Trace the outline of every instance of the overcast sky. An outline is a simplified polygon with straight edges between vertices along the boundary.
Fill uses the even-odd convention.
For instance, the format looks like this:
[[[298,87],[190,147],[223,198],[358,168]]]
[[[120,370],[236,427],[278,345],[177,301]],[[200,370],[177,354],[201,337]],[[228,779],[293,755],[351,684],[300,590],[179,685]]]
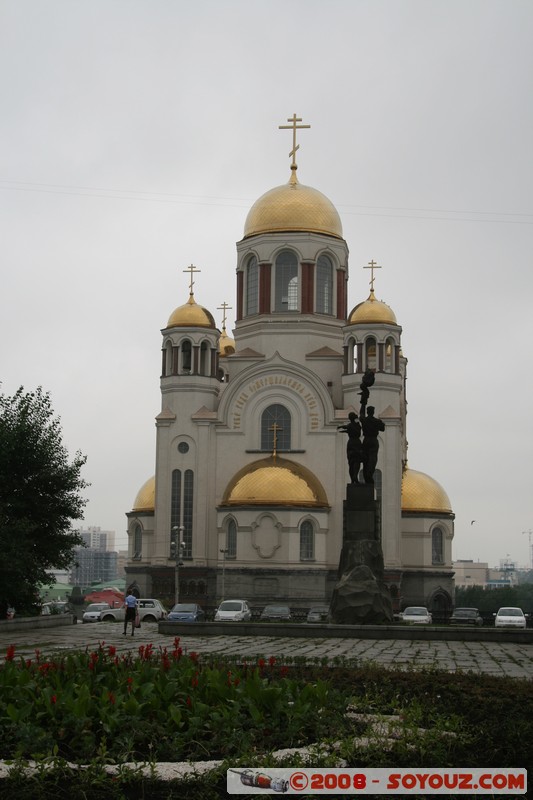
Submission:
[[[195,300],[210,309],[220,327],[222,301],[235,307],[236,242],[241,238],[248,209],[261,194],[289,179],[290,132],[277,130],[294,112],[313,127],[299,135],[298,180],[323,191],[339,210],[350,252],[349,308],[367,297],[369,273],[361,268],[372,258],[383,266],[376,276],[376,296],[391,305],[403,330],[403,350],[408,359],[408,417],[409,467],[429,473],[446,488],[456,515],[454,558],[529,565],[528,532],[533,530],[532,404],[533,98],[533,2],[527,0],[185,0],[0,0],[0,251],[2,275],[0,298],[0,377],[4,393],[44,386],[62,422],[66,446],[87,454],[86,479],[91,482],[84,524],[117,530],[117,544],[125,545],[126,516],[142,483],[155,472],[155,417],[160,409],[160,333],[173,309],[188,299],[188,264],[197,265]],[[228,312],[228,330],[234,326],[234,310]]]

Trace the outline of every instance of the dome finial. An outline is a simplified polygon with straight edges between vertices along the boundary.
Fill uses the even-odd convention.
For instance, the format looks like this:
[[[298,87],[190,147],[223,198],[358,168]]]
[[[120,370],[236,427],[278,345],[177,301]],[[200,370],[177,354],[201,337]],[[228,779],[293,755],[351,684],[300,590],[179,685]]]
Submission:
[[[199,273],[202,271],[198,269],[191,263],[191,265],[182,271],[185,272],[189,272],[190,274],[190,280],[189,287],[190,297],[194,296],[193,295],[193,287],[194,283],[193,274],[195,273]]]
[[[369,299],[375,299],[374,290],[374,283],[375,279],[374,272],[375,269],[379,269],[383,268],[372,259],[369,263],[362,268],[371,270],[370,289],[370,295]]]
[[[311,125],[297,125],[298,122],[302,122],[302,118],[298,118],[295,112],[292,117],[287,119],[290,125],[280,125],[278,129],[292,129],[293,133],[293,147],[289,154],[292,158],[290,183],[297,183],[296,172],[297,168],[296,159],[296,153],[300,146],[296,144],[296,131],[300,129],[309,129]]]
[[[219,308],[218,306],[216,310],[222,310],[223,312],[222,327],[223,332],[227,331],[226,330],[226,322],[227,316],[226,311],[228,310],[232,310],[232,307],[231,307],[224,301]]]

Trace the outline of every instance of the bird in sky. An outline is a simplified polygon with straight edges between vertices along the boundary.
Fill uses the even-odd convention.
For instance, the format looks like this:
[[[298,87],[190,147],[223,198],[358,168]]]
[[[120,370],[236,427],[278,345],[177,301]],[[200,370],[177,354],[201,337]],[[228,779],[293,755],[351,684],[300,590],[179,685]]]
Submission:
[[[470,524],[473,525],[476,521],[477,520],[472,520]]]

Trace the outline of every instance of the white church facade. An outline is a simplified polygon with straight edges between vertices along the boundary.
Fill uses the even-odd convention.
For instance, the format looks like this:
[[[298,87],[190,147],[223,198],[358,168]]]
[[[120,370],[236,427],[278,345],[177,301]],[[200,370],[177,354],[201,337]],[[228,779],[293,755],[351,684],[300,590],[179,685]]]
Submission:
[[[401,328],[392,309],[375,297],[373,261],[370,296],[349,307],[348,248],[336,208],[321,192],[298,182],[295,139],[298,119],[292,121],[294,141],[290,180],[260,196],[247,215],[242,239],[237,243],[235,327],[231,338],[226,331],[226,302],[220,331],[211,312],[196,301],[193,291],[194,266],[190,265],[190,298],[172,312],[162,331],[161,410],[156,419],[156,472],[140,489],[127,516],[129,541],[128,583],[135,581],[144,596],[174,597],[176,549],[181,552],[180,599],[212,608],[223,596],[244,598],[257,607],[278,600],[300,609],[329,601],[336,578],[343,537],[343,505],[347,483],[346,436],[337,430],[351,411],[359,411],[361,377],[368,368],[376,372],[369,402],[386,425],[381,435],[375,483],[386,575],[396,611],[410,604],[428,605],[437,615],[453,605],[452,547],[454,516],[447,493],[434,479],[407,466],[406,364],[401,345]]]

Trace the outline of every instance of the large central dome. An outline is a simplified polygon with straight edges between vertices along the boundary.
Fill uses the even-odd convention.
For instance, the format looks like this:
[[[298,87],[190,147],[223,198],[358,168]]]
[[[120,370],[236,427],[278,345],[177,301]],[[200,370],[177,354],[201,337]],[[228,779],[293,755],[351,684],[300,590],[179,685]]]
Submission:
[[[331,201],[322,193],[311,187],[299,184],[294,170],[288,183],[274,188],[264,194],[254,203],[247,216],[244,231],[244,238],[263,233],[291,231],[320,233],[339,238],[343,237],[342,226],[339,215]]]

